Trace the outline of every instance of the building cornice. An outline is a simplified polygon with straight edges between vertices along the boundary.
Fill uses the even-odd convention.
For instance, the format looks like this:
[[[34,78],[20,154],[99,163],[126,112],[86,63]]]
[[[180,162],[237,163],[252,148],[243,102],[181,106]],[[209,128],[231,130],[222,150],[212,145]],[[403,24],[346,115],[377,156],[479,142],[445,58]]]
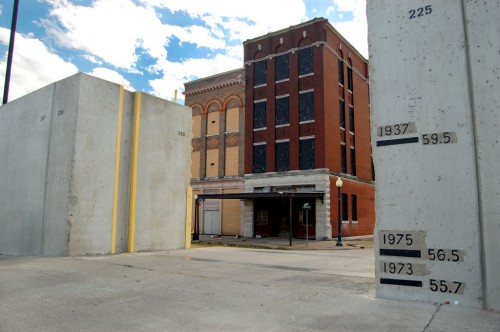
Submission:
[[[200,94],[227,87],[235,85],[240,85],[245,86],[245,80],[240,77],[239,77],[227,80],[210,85],[204,86],[197,89],[193,89],[189,91],[185,91],[184,90],[183,95],[187,96],[191,96]]]

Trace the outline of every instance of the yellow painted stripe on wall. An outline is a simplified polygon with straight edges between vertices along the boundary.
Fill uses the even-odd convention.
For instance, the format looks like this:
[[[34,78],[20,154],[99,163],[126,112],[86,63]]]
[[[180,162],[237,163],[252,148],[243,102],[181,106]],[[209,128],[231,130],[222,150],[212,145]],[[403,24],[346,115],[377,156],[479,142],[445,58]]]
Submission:
[[[193,202],[192,187],[188,186],[186,193],[186,208],[185,239],[185,249],[187,249],[191,248],[191,230],[192,226],[191,224],[192,216]]]
[[[131,158],[130,181],[129,215],[128,247],[128,252],[130,253],[135,251],[135,239],[136,217],[136,207],[137,185],[138,163],[139,137],[140,130],[141,92],[135,91],[134,109],[133,124]]]
[[[111,240],[111,254],[114,254],[116,251],[116,239],[117,217],[118,200],[119,192],[119,178],[120,166],[121,144],[122,121],[123,109],[123,103],[124,89],[122,85],[119,88],[118,113],[117,129],[116,138],[115,165],[114,176],[114,187],[113,198],[112,217]]]

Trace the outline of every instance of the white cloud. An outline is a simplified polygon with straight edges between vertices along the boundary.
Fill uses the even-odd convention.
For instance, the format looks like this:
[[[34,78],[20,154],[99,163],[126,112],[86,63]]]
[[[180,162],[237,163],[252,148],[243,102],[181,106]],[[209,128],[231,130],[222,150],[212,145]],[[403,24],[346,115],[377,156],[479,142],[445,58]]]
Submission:
[[[47,47],[39,40],[31,37],[16,33],[15,39],[13,59],[9,89],[9,101],[20,97],[26,94],[69,76],[78,72],[78,68],[74,65],[65,61],[57,55],[49,51]],[[10,29],[0,28],[0,43],[4,45],[8,45],[10,36]],[[0,62],[0,76],[5,77],[7,55],[5,55]],[[1,81],[2,91],[4,87],[4,81]]]
[[[330,23],[337,29],[342,36],[346,39],[366,58],[368,58],[367,30],[366,7],[366,0],[333,0],[333,2],[337,7],[339,12],[352,12],[353,21],[335,23],[332,18],[329,18]]]
[[[119,73],[113,70],[106,68],[101,67],[97,67],[92,70],[89,74],[96,77],[115,83],[122,85],[124,88],[130,91],[135,91],[130,82],[124,77]]]
[[[184,90],[184,83],[202,77],[206,77],[227,71],[243,67],[243,63],[233,57],[218,54],[212,59],[205,58],[201,59],[188,59],[182,63],[177,63],[169,62],[164,64],[164,74],[163,78],[151,80],[150,84],[153,90],[151,93],[157,96],[170,100],[172,97],[175,90],[182,91]]]
[[[53,1],[49,3],[53,6],[50,13],[56,20],[44,19],[42,23],[48,34],[60,45],[69,49],[75,49],[82,50],[118,68],[133,69],[138,59],[137,48],[144,48],[154,58],[166,57],[166,46],[171,27],[161,23],[155,11],[141,6],[137,6],[130,0],[95,0],[90,7],[81,6],[65,1]]]
[[[231,35],[235,36],[239,36],[244,40],[252,38],[273,31],[285,28],[291,25],[297,24],[307,19],[306,14],[305,6],[302,0],[254,0],[250,3],[242,3],[241,1],[227,0],[208,1],[204,0],[141,0],[145,5],[153,7],[166,8],[174,12],[182,11],[188,13],[191,17],[196,17],[202,20],[206,20],[207,24],[214,21],[214,17],[219,18],[228,18],[232,19],[230,24],[222,24],[224,28],[229,30]]]

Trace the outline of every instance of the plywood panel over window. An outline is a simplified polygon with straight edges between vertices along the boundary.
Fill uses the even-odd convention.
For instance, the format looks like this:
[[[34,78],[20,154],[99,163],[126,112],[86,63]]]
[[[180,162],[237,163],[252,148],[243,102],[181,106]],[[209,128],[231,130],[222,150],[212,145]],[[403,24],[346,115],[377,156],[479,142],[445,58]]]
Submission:
[[[219,153],[219,149],[208,149],[207,152],[206,176],[207,177],[218,177],[218,169]]]
[[[201,115],[196,115],[198,116],[193,116],[192,123],[192,129],[193,137],[200,137],[201,135]]]
[[[211,112],[213,113],[209,113],[207,117],[207,135],[218,135],[219,133],[219,112]]]
[[[222,231],[223,235],[238,235],[240,232],[240,223],[241,217],[240,204],[240,200],[227,199],[229,200],[223,200],[222,225]],[[224,191],[224,193],[237,193],[241,191],[235,189],[229,189]]]
[[[225,161],[225,175],[228,176],[234,176],[238,175],[238,154],[239,150],[238,146],[233,146],[235,147],[228,147],[226,148]]]
[[[191,154],[191,178],[200,178],[200,151],[192,151]]]
[[[226,119],[226,132],[238,132],[239,130],[239,108],[233,108],[227,110]]]

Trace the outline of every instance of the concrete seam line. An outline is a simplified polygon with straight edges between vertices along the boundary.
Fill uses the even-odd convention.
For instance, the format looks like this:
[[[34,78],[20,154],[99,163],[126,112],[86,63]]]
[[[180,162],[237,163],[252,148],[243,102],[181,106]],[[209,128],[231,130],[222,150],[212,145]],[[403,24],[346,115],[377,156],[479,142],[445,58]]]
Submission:
[[[424,332],[428,331],[429,328],[433,320],[434,320],[442,305],[443,304],[437,304],[436,310],[435,311],[429,321],[426,325],[423,331]]]
[[[483,212],[483,201],[481,193],[482,184],[481,171],[480,173],[481,162],[479,157],[478,144],[479,139],[478,136],[477,121],[475,105],[475,98],[474,89],[472,81],[472,71],[471,54],[469,40],[468,22],[466,16],[466,3],[462,0],[461,3],[461,9],[466,61],[467,85],[469,97],[469,102],[473,143],[474,161],[476,184],[478,215],[477,213],[478,220],[479,242],[480,264],[480,270],[482,285],[481,289],[482,295],[482,307],[484,310],[487,306],[488,300],[488,291],[486,258],[485,256],[486,250],[484,240],[485,234]]]
[[[137,184],[138,162],[139,134],[140,130],[141,92],[136,91],[135,93],[133,122],[132,143],[131,159],[130,180],[129,217],[128,244],[128,252],[135,252],[135,237],[136,215],[136,206]]]
[[[113,204],[112,211],[112,218],[111,241],[111,249],[110,253],[113,254],[116,252],[116,238],[117,216],[118,199],[119,191],[119,180],[120,166],[121,144],[122,119],[123,111],[123,104],[124,88],[120,85],[119,89],[118,110],[117,128],[116,137],[115,161],[114,180]]]

